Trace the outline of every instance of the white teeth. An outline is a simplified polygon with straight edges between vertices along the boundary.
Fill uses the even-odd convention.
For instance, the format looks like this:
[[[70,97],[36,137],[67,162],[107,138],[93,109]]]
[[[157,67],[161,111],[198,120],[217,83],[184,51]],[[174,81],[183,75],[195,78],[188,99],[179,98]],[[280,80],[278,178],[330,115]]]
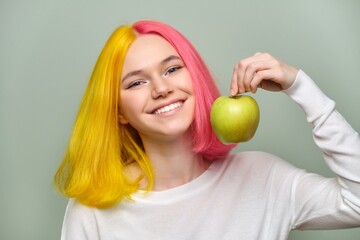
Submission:
[[[181,102],[177,102],[169,105],[156,110],[155,112],[154,110],[154,114],[160,114],[168,112],[178,108],[184,103]]]

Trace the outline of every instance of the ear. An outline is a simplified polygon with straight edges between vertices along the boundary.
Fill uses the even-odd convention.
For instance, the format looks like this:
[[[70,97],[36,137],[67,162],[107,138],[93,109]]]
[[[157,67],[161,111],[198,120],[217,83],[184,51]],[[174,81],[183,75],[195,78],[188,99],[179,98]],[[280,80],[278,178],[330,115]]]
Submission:
[[[120,115],[119,113],[118,118],[119,123],[124,125],[128,124],[128,120],[121,114]]]

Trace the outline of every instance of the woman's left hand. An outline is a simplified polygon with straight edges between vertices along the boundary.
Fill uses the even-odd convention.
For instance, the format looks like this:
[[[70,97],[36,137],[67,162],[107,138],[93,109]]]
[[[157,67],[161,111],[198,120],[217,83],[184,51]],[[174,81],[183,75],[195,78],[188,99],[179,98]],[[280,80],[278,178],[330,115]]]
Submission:
[[[294,81],[299,70],[275,58],[271,55],[267,53],[256,53],[256,54],[239,62],[235,67],[232,78],[230,91],[232,95],[241,94],[247,92],[251,92],[255,93],[259,87],[260,88],[270,91],[279,91],[288,89]]]

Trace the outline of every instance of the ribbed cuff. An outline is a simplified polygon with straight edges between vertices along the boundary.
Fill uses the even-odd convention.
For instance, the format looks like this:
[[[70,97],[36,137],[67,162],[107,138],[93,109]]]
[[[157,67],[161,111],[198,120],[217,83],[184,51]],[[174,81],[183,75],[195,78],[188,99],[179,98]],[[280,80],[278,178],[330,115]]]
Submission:
[[[301,70],[299,70],[295,80],[293,84],[287,89],[282,91],[286,94],[301,107],[304,111],[306,115],[308,122],[312,122],[319,117],[330,107],[333,107],[335,103],[325,95],[312,79]]]

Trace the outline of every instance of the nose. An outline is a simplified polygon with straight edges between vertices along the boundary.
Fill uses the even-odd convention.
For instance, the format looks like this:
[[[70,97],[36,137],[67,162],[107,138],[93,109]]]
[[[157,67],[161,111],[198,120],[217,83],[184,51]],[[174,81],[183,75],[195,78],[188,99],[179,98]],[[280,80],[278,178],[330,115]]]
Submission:
[[[169,93],[173,92],[173,90],[171,86],[172,85],[168,83],[168,80],[160,76],[152,79],[152,97],[155,99],[161,97],[166,97]]]

